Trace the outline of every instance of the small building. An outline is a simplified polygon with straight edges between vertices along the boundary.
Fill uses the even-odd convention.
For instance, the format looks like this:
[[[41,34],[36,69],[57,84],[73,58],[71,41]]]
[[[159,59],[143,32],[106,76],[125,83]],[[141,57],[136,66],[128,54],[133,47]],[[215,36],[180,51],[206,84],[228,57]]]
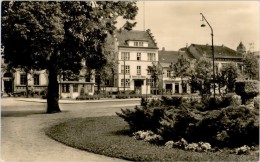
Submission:
[[[181,79],[182,78],[177,77],[173,78],[173,71],[170,70],[170,65],[176,63],[178,59],[179,56],[181,55],[186,58],[191,60],[195,58],[186,54],[188,53],[186,53],[182,51],[166,51],[164,47],[163,49],[158,52],[159,60],[159,65],[163,72],[162,76],[160,78],[160,85],[159,85],[163,90],[163,94],[171,95],[174,94],[187,94],[191,93],[191,89],[189,83],[187,82],[188,78],[183,78],[183,85]]]

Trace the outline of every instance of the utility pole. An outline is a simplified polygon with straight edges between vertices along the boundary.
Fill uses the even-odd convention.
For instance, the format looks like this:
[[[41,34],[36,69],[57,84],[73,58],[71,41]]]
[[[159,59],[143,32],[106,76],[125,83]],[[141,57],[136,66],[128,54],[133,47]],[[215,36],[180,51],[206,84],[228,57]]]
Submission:
[[[214,50],[213,35],[214,37],[213,33],[213,29],[207,20],[202,13],[200,13],[202,17],[202,22],[204,19],[209,26],[211,30],[212,42],[212,52],[213,66],[213,94],[215,100],[215,68],[214,59],[215,61],[214,54]],[[205,24],[202,24],[201,27],[205,27]]]
[[[125,66],[125,61],[126,53],[124,53],[124,60],[123,58],[124,62],[124,94],[126,94],[125,91],[126,84],[125,75],[125,69],[126,71]]]

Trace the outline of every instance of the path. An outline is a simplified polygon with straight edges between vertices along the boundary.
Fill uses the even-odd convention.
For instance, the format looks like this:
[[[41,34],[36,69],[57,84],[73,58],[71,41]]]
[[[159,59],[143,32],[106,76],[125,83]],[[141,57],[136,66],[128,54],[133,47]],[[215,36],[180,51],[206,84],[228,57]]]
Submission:
[[[122,160],[103,156],[72,148],[55,141],[45,135],[44,130],[52,125],[65,121],[71,118],[80,117],[87,117],[102,116],[115,115],[115,112],[119,112],[121,108],[130,105],[133,107],[137,101],[131,101],[131,103],[111,103],[107,104],[103,103],[90,103],[68,104],[60,104],[61,108],[63,112],[55,114],[45,114],[46,108],[46,103],[28,102],[21,101],[11,98],[1,99],[2,117],[1,121],[2,129],[1,153],[2,153],[1,159],[5,161],[42,161],[46,162],[67,161],[117,161],[124,161]]]

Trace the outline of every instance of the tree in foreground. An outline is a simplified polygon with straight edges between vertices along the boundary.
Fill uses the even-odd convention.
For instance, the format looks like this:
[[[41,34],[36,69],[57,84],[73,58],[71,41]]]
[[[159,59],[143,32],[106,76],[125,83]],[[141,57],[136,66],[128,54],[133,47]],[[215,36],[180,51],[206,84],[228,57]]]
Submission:
[[[37,70],[48,69],[49,79],[47,99],[47,113],[60,112],[58,101],[59,100],[57,75],[62,71],[69,70],[77,74],[81,68],[81,60],[86,58],[87,66],[93,69],[104,66],[106,62],[103,48],[107,34],[112,34],[116,27],[115,26],[117,17],[121,16],[125,19],[129,20],[133,20],[137,13],[138,9],[135,2],[120,1],[116,2],[110,1],[70,1],[65,1],[61,2],[53,1],[44,2],[16,1],[2,1],[2,44],[4,48],[3,57],[10,65],[23,67],[24,66]],[[123,28],[129,30],[135,25],[126,20],[126,24]]]
[[[209,94],[210,90],[210,86],[212,81],[212,63],[207,58],[203,57],[195,63],[194,70],[191,71],[191,79],[190,81],[192,86],[196,87],[197,91],[198,89],[199,91],[202,97],[203,96]]]
[[[153,84],[154,82],[155,89],[155,93],[157,96],[157,92],[158,88],[157,90],[158,85],[157,85],[159,80],[159,76],[162,75],[162,70],[159,68],[158,63],[157,65],[154,61],[152,64],[152,66],[148,66],[147,72],[148,71],[150,73]]]
[[[238,79],[239,73],[239,72],[235,64],[234,63],[230,63],[228,64],[227,64],[223,67],[220,69],[220,73],[217,78],[218,79],[220,83],[218,84],[222,84],[221,83],[225,86],[226,86],[226,91],[229,92],[234,92],[235,84],[237,77]]]
[[[191,62],[186,58],[182,55],[181,54],[178,58],[177,62],[175,64],[171,63],[170,68],[172,72],[173,70],[173,76],[170,77],[174,78],[179,77],[181,78],[181,84],[182,88],[184,87],[184,83],[183,79],[190,76],[190,68]]]
[[[250,79],[254,79],[259,80],[259,61],[257,57],[252,53],[248,53],[248,55],[247,53],[243,60],[244,68],[245,76],[246,74],[249,78]]]

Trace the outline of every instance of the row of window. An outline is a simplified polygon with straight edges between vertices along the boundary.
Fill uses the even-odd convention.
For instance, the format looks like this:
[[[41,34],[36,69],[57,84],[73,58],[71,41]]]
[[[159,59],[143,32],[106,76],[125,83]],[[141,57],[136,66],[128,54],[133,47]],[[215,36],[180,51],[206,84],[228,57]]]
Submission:
[[[130,79],[125,79],[125,87],[130,87]],[[149,84],[152,88],[154,85],[154,83],[153,79],[148,79],[148,86]],[[124,87],[124,79],[121,79],[121,87]]]
[[[40,78],[39,74],[34,74],[33,77],[33,81],[34,85],[40,85],[40,79],[38,78]],[[26,85],[26,81],[27,79],[26,74],[20,74],[20,85]]]
[[[62,93],[69,93],[70,91],[70,84],[62,84]],[[73,84],[73,92],[78,92],[78,84]]]
[[[123,66],[125,65],[121,65],[121,73],[124,74],[124,66],[125,68],[125,74],[130,74],[130,66],[128,65]],[[137,66],[137,75],[141,75],[141,66]],[[147,71],[147,75],[150,75],[152,73],[148,70]],[[147,69],[149,69],[149,65],[148,68]]]
[[[143,47],[143,42],[139,42],[135,41],[134,44],[134,46],[139,47]]]
[[[122,52],[121,55],[121,60],[130,60],[130,52]],[[147,53],[147,57],[148,59],[146,60],[151,61],[156,61],[156,58],[155,53]],[[136,56],[136,60],[143,60],[141,58],[141,54],[139,51]]]
[[[61,88],[62,93],[70,93],[70,84],[62,84],[62,90]],[[73,87],[73,92],[79,92],[79,84],[74,84],[72,85]],[[92,91],[92,89],[91,85],[85,85],[87,86],[87,90],[90,91]],[[84,85],[84,83],[82,86],[83,89]]]

